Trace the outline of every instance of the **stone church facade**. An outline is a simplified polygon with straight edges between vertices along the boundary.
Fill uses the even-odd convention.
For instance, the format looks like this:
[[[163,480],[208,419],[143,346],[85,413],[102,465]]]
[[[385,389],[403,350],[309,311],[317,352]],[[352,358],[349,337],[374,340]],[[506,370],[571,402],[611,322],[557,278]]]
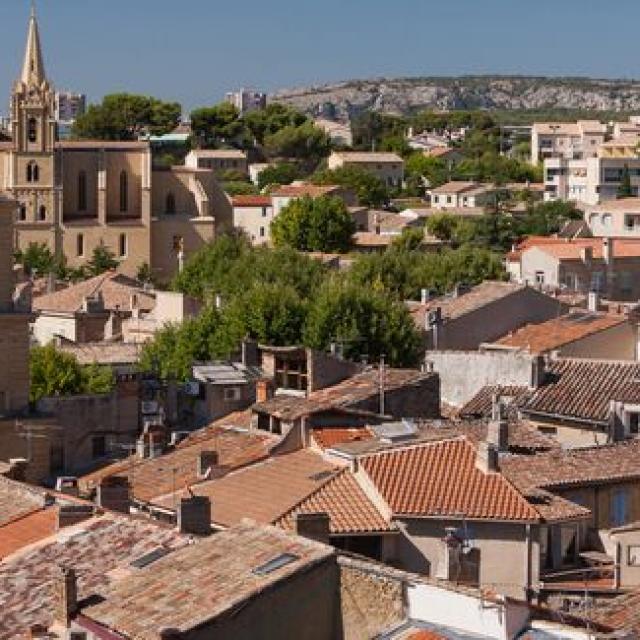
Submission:
[[[11,142],[0,142],[0,192],[5,191],[18,202],[14,236],[15,248],[23,250],[33,243],[46,244],[56,256],[64,256],[69,267],[78,268],[89,260],[95,247],[103,243],[116,255],[123,273],[134,276],[143,264],[148,264],[159,281],[167,281],[175,274],[181,262],[231,224],[231,204],[210,170],[189,168],[182,166],[159,170],[153,169],[151,147],[147,141],[117,142],[79,140],[57,141],[54,114],[54,91],[46,76],[37,20],[33,11],[29,21],[26,51],[21,75],[13,88],[11,106]]]

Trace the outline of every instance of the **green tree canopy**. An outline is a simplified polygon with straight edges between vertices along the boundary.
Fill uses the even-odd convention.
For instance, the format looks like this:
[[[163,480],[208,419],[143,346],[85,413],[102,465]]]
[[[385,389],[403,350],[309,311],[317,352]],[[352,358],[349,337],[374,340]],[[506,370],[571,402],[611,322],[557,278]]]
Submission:
[[[331,146],[330,138],[325,132],[310,121],[306,121],[298,126],[290,125],[285,127],[272,134],[266,135],[264,139],[264,151],[270,158],[288,158],[318,162],[329,153]]]
[[[86,112],[76,120],[73,130],[74,135],[81,138],[108,140],[135,140],[142,133],[161,135],[172,130],[179,124],[181,115],[181,104],[173,102],[164,102],[154,97],[124,93],[106,95],[101,104],[90,105]]]
[[[316,349],[327,349],[332,342],[344,343],[344,353],[347,358],[356,359],[366,354],[369,359],[377,361],[383,354],[392,366],[413,366],[419,361],[421,339],[406,308],[402,303],[394,301],[382,288],[365,289],[355,284],[331,279],[322,287],[311,306],[305,330],[305,344]]]
[[[96,365],[85,367],[80,366],[75,357],[57,350],[53,344],[33,347],[30,352],[30,373],[31,377],[30,396],[31,402],[36,402],[43,397],[50,396],[79,394],[84,393],[107,393],[112,390],[114,382],[112,373],[109,368]]]
[[[316,198],[306,197],[292,200],[279,214],[271,224],[271,236],[276,246],[289,246],[302,251],[343,252],[350,248],[356,225],[343,200],[337,197],[328,197],[324,196]]]
[[[91,276],[96,276],[117,267],[119,263],[112,251],[102,243],[99,243],[93,250],[91,259],[87,262],[86,269]]]
[[[191,126],[196,145],[202,148],[214,148],[226,144],[241,144],[246,143],[246,129],[238,110],[232,103],[224,102],[213,106],[200,108],[191,111]]]
[[[299,177],[300,173],[298,168],[294,163],[282,162],[267,167],[260,172],[257,180],[259,189],[261,190],[270,185],[285,185],[290,184]]]
[[[28,247],[23,251],[16,252],[16,261],[23,266],[24,271],[26,275],[30,276],[36,273],[41,276],[48,274],[55,270],[56,265],[56,261],[53,254],[49,248],[45,243],[29,243]]]
[[[383,181],[376,176],[358,167],[346,166],[331,170],[325,170],[317,172],[311,177],[311,181],[316,184],[327,185],[339,185],[353,190],[356,194],[361,205],[373,207],[379,207],[388,201],[389,195],[387,188]]]
[[[247,128],[258,144],[263,144],[266,136],[274,134],[286,127],[298,127],[308,120],[306,116],[293,108],[279,103],[269,103],[265,109],[257,110],[252,111],[244,115],[243,119]]]

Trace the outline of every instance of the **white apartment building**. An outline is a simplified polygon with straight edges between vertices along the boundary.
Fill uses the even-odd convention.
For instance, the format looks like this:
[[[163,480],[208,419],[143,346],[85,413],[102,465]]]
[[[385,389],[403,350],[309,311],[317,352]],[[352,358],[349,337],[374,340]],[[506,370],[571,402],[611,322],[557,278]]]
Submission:
[[[640,197],[629,197],[610,201],[587,208],[584,217],[594,237],[625,238],[640,238]]]
[[[491,184],[486,184],[469,181],[452,181],[428,191],[431,199],[431,204],[433,208],[446,209],[473,208],[486,206],[494,202],[497,190],[495,186]]]
[[[266,108],[267,102],[267,94],[253,90],[243,88],[236,92],[228,92],[225,97],[226,101],[234,105],[242,115],[249,112]]]
[[[551,122],[533,123],[531,137],[531,164],[536,164],[549,158],[578,159],[593,157],[597,154],[597,147],[606,140],[607,127],[599,122],[586,120],[573,123],[555,123]]]
[[[234,228],[243,230],[254,246],[265,245],[270,243],[270,226],[274,216],[271,196],[266,195],[238,195],[231,199],[233,210],[233,224]]]
[[[70,123],[74,122],[77,118],[85,113],[86,107],[86,95],[67,91],[60,91],[55,93],[55,98],[54,117],[57,122]]]
[[[185,158],[185,166],[194,169],[211,169],[217,175],[227,171],[237,171],[247,175],[248,169],[248,165],[247,154],[243,151],[232,149],[216,149],[212,150],[204,149],[197,149],[189,152]]]

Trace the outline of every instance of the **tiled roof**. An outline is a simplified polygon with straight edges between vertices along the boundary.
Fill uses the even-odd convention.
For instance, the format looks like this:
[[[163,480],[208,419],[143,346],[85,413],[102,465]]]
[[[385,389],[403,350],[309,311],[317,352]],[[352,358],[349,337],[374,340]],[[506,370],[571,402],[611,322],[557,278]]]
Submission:
[[[378,162],[383,163],[396,163],[403,164],[403,160],[398,154],[389,152],[341,152],[335,152],[335,155],[339,157],[346,162],[353,162],[374,163]]]
[[[602,212],[616,214],[628,212],[633,212],[635,213],[640,212],[640,197],[629,197],[606,201],[601,204],[590,207],[588,211],[601,213]]]
[[[0,640],[14,639],[34,624],[51,625],[54,613],[55,589],[59,573],[59,564],[75,569],[78,578],[79,598],[84,599],[90,595],[102,592],[112,579],[114,569],[128,569],[130,562],[158,548],[174,549],[187,544],[189,539],[178,534],[172,529],[163,529],[154,522],[111,514],[93,518],[78,525],[66,528],[45,539],[6,558],[0,564]]]
[[[559,359],[551,362],[547,369],[544,384],[535,390],[522,407],[522,411],[527,415],[541,414],[565,417],[608,425],[611,400],[630,403],[640,404],[640,363],[581,359]]]
[[[457,413],[462,418],[487,417],[491,417],[493,405],[493,397],[497,396],[505,401],[510,405],[520,406],[526,400],[530,394],[528,387],[503,385],[488,385],[481,388]]]
[[[640,479],[640,440],[632,440],[620,443],[581,449],[555,450],[533,456],[507,456],[501,462],[501,470],[510,481],[521,490],[527,492],[533,488],[555,489],[580,485]]]
[[[201,158],[239,159],[246,160],[248,155],[243,151],[235,149],[198,149],[191,152],[194,156]]]
[[[599,238],[579,238],[577,239],[564,239],[564,242],[536,243],[534,247],[555,258],[561,260],[582,260],[582,250],[589,247],[592,251],[592,258],[595,260],[603,260],[603,240]],[[631,257],[635,258],[640,256],[640,239],[616,238],[611,240],[613,250],[612,254],[614,258],[627,258]]]
[[[73,355],[81,365],[88,365],[96,363],[101,365],[134,364],[139,361],[141,348],[139,344],[116,342],[97,342],[93,343],[63,343],[59,346],[59,350]]]
[[[185,633],[232,610],[240,608],[242,603],[300,572],[332,558],[335,553],[332,548],[272,527],[259,527],[245,524],[234,529],[211,536],[157,561],[150,566],[112,585],[104,602],[84,609],[83,613],[104,626],[128,637],[143,640],[157,638],[159,629],[170,628]],[[255,572],[258,568],[281,556],[290,556],[291,561],[268,572]]]
[[[231,200],[233,207],[268,207],[272,205],[272,201],[270,196],[258,195],[236,195]]]
[[[499,339],[495,344],[526,350],[534,354],[543,353],[557,349],[576,341],[623,324],[626,320],[625,316],[594,313],[586,311],[574,311],[563,316],[538,324],[529,324]]]
[[[359,427],[333,427],[318,427],[312,429],[311,433],[314,440],[322,449],[328,449],[338,444],[357,441],[370,440],[375,437],[371,430],[367,426]]]
[[[300,450],[295,452],[276,456],[230,473],[223,478],[202,482],[192,487],[192,492],[197,495],[206,495],[211,499],[213,523],[226,527],[233,526],[241,522],[243,518],[249,518],[261,524],[271,524],[335,475],[341,469],[336,464],[324,460],[320,455],[308,450]],[[153,501],[157,505],[171,510],[186,492],[179,492],[175,494],[170,493]]]
[[[140,459],[135,455],[80,478],[80,486],[83,491],[90,491],[96,488],[102,479],[114,475],[128,477],[132,485],[133,496],[138,500],[146,502],[203,480],[198,476],[197,462],[202,451],[217,451],[219,458],[218,465],[212,468],[211,477],[220,477],[232,470],[267,457],[271,449],[280,439],[265,432],[250,432],[223,425],[238,422],[232,418],[227,417],[218,421],[211,426],[195,432],[172,450],[156,458]]]
[[[425,304],[410,300],[406,304],[417,326],[423,329],[425,325],[425,316],[430,311],[440,307],[443,319],[456,319],[527,288],[527,286],[510,282],[496,281],[486,281],[456,296],[450,295],[431,299]]]
[[[27,514],[38,510],[42,508],[44,504],[44,499],[43,492],[37,488],[6,478],[0,475],[0,526]]]
[[[0,560],[33,543],[53,535],[56,531],[58,507],[45,507],[29,513],[7,523],[0,527]]]
[[[131,302],[131,296],[136,294],[138,302],[138,307],[144,311],[150,311],[155,305],[155,297],[142,290],[137,281],[111,270],[102,274],[78,283],[60,291],[40,296],[33,300],[33,309],[39,311],[46,311],[68,313],[73,313],[81,310],[85,298],[95,296],[101,296],[104,303],[105,310],[114,310],[118,308],[123,311],[129,311]]]
[[[305,196],[314,197],[326,196],[341,190],[343,187],[336,185],[294,184],[280,186],[270,193],[271,195],[277,197],[292,197],[301,198]]]
[[[395,516],[450,517],[463,517],[471,519],[490,519],[510,521],[539,521],[540,515],[514,487],[499,473],[484,473],[476,465],[476,451],[474,446],[463,438],[410,446],[362,457],[360,463]]]
[[[473,181],[450,181],[440,186],[430,190],[431,195],[435,195],[456,193],[463,193],[481,186],[481,184]]]
[[[616,630],[623,630],[634,635],[625,636],[631,638],[640,637],[640,588],[619,596],[611,600],[601,603],[595,607],[594,612],[590,618],[597,623]]]
[[[336,408],[357,409],[359,403],[363,402],[379,394],[379,374],[377,368],[370,368],[360,373],[355,375],[333,386],[313,392],[306,398],[290,396],[277,396],[265,402],[254,405],[254,409],[259,412],[266,413],[285,420],[292,420],[318,412]],[[417,370],[389,368],[385,370],[384,380],[385,384],[385,390],[389,391],[418,384],[435,374],[429,373],[423,373]]]
[[[385,519],[381,513],[367,496],[349,469],[343,469],[274,523],[292,531],[295,526],[295,516],[300,513],[314,513],[325,512],[330,516],[330,532],[335,535],[388,532],[396,532],[396,527]]]
[[[461,155],[461,151],[450,147],[435,147],[424,151],[424,155],[430,157],[445,157],[451,154],[456,154]]]

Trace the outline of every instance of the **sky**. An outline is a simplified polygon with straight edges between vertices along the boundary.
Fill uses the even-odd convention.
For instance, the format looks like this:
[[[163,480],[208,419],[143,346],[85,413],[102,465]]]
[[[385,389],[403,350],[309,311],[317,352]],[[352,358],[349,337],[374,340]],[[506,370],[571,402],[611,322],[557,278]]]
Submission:
[[[90,101],[99,101],[104,94],[120,91],[143,93],[181,102],[186,113],[193,107],[217,103],[227,91],[246,86],[266,91],[357,78],[478,74],[568,75],[619,78],[640,78],[640,1],[620,0],[614,3],[595,0],[296,0],[36,0],[48,77],[56,88],[87,93]],[[29,0],[0,0],[0,113],[6,112],[12,83],[18,75],[23,54],[29,10]]]

